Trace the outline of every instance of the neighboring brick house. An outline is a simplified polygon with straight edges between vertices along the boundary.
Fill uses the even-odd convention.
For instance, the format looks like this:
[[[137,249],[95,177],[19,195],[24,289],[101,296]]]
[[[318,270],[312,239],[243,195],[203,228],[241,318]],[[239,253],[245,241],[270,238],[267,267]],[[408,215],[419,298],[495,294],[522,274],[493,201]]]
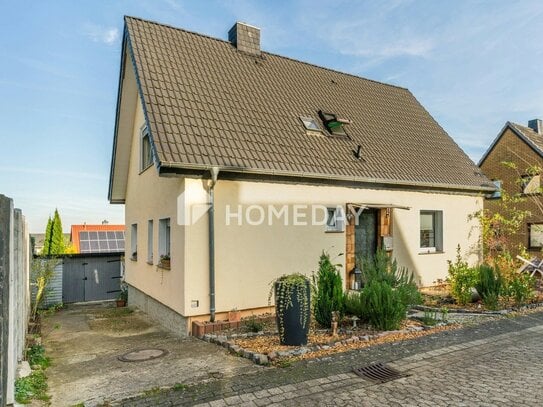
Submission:
[[[409,267],[419,284],[428,285],[447,276],[447,261],[453,259],[459,243],[472,264],[480,260],[481,250],[479,224],[469,216],[483,207],[483,196],[494,191],[495,187],[408,90],[261,51],[259,29],[239,22],[229,31],[229,42],[128,16],[125,23],[109,194],[110,203],[125,204],[126,239],[126,281],[129,286],[129,301],[176,331],[186,334],[193,320],[223,319],[234,307],[248,315],[269,310],[268,297],[271,282],[283,274],[299,272],[309,275],[317,268],[318,258],[325,249],[340,265],[345,288],[356,288],[355,258],[373,255],[379,247],[388,250],[401,266]],[[298,224],[300,207],[310,209]],[[309,219],[320,205],[319,219]],[[193,219],[196,210],[209,209]]]
[[[543,123],[541,119],[529,120],[528,127],[509,122],[507,122],[489,148],[480,160],[479,165],[484,174],[510,195],[520,193],[525,197],[525,201],[516,205],[518,209],[531,211],[531,215],[513,241],[514,245],[523,244],[531,253],[536,254],[543,249],[543,201],[540,191],[540,175],[527,174],[527,168],[534,166],[543,167]],[[485,208],[495,212],[499,207],[498,205],[501,194],[497,192],[485,200]],[[516,170],[504,165],[504,161],[516,164]]]

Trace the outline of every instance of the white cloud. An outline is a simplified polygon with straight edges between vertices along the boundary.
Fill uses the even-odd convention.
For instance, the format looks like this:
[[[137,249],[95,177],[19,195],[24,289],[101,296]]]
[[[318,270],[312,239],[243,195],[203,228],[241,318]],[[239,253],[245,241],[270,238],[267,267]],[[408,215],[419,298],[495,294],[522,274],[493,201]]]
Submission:
[[[101,42],[107,45],[111,45],[117,42],[120,36],[119,29],[114,27],[106,27],[94,24],[88,23],[84,25],[83,30],[85,35],[95,42]]]

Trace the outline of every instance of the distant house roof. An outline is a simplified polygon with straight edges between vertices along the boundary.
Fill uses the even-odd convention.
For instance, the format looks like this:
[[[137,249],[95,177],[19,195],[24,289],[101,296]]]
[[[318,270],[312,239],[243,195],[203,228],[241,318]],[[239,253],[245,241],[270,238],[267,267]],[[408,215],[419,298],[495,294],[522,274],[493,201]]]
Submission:
[[[84,224],[82,225],[71,225],[71,241],[77,253],[115,253],[124,252],[125,242],[125,225],[90,225]]]
[[[125,17],[124,48],[134,69],[147,123],[151,134],[155,163],[161,173],[173,172],[202,174],[213,166],[221,167],[221,173],[233,176],[301,177],[334,183],[338,181],[476,191],[494,190],[493,186],[468,157],[407,89],[362,78],[265,52],[255,56],[239,50],[230,42],[132,17]],[[351,123],[344,126],[347,136],[343,137],[330,135],[326,130],[318,111],[330,113]],[[127,178],[127,168],[121,176],[114,169],[116,156],[129,152],[116,151],[114,146],[110,191],[117,175]],[[321,132],[315,132],[304,126],[302,118],[314,119]],[[359,145],[360,159],[355,157]]]
[[[42,251],[44,246],[45,240],[45,233],[33,233],[29,236],[34,239],[34,253],[32,254],[41,254]],[[70,234],[66,233],[63,233],[64,241],[67,242],[70,240]]]
[[[479,161],[478,165],[481,166],[495,146],[499,141],[503,135],[505,131],[509,128],[520,138],[533,150],[543,158],[543,135],[539,134],[531,128],[508,121],[504,126],[485,153],[483,155]]]

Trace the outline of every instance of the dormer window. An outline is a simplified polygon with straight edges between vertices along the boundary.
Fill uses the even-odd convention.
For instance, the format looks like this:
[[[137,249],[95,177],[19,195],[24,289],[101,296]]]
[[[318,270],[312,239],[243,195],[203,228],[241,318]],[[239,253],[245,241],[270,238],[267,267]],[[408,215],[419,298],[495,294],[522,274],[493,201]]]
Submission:
[[[344,129],[344,125],[350,124],[350,120],[342,119],[338,118],[335,114],[331,113],[327,113],[319,110],[319,116],[322,120],[324,125],[330,134],[338,136],[348,136]]]
[[[146,125],[141,131],[141,151],[140,170],[143,171],[153,164],[151,148],[150,134]]]
[[[316,120],[312,118],[306,117],[300,117],[300,119],[302,122],[305,128],[310,131],[316,131],[321,132],[321,130]]]

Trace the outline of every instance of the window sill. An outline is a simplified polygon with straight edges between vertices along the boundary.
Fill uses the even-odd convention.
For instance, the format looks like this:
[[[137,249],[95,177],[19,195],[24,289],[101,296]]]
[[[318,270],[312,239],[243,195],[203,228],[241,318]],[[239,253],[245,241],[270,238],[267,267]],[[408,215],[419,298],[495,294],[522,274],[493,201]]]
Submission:
[[[130,257],[129,259],[132,261],[137,262],[137,257]]]
[[[158,264],[155,266],[159,269],[166,270],[171,270],[171,267],[162,265],[163,264]]]
[[[154,264],[153,261],[147,261],[146,263],[150,265],[153,265]]]
[[[442,251],[437,251],[438,250],[434,251],[430,251],[428,252],[422,251],[417,254],[421,255],[430,255],[439,254],[443,254],[446,252]]]
[[[344,233],[344,231],[342,230],[325,230],[325,233]]]

